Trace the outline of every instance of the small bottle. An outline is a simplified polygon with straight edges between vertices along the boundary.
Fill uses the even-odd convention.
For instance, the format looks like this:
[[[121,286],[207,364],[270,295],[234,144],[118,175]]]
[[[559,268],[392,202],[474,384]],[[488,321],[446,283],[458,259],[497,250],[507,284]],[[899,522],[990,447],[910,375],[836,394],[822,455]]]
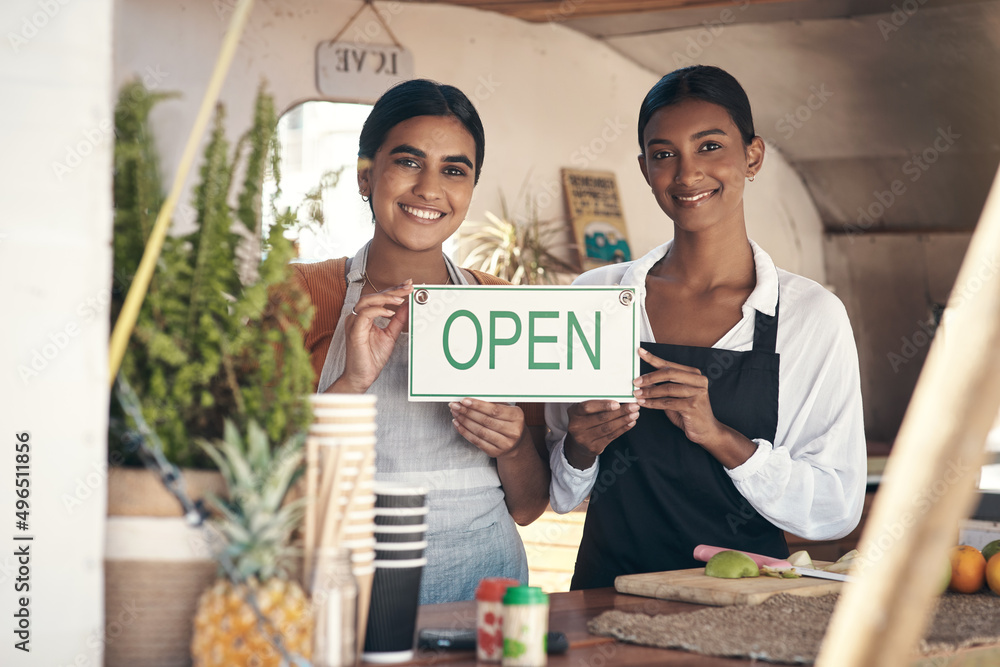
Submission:
[[[547,595],[538,587],[518,586],[508,588],[504,596],[504,621],[503,625],[504,643],[502,663],[503,667],[544,667],[547,663],[547,642],[549,604]]]
[[[314,614],[313,654],[311,664],[315,667],[346,667],[356,665],[356,638],[358,585],[351,568],[350,551],[345,548],[323,548],[316,551],[311,595]]]
[[[500,663],[503,656],[503,618],[504,614],[503,599],[508,588],[519,586],[520,582],[516,579],[502,578],[484,578],[480,582],[475,595],[477,602],[477,658],[478,662]]]

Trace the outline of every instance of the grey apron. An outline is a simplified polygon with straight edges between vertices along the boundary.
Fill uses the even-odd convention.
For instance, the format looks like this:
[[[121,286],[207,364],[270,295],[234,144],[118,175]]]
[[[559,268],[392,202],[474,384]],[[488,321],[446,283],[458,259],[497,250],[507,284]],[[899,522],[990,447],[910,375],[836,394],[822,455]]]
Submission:
[[[416,484],[428,488],[428,562],[422,576],[420,605],[472,599],[479,580],[485,577],[511,577],[526,583],[528,573],[525,553],[514,523],[506,507],[495,460],[464,439],[454,428],[448,403],[410,403],[407,398],[409,333],[403,331],[388,362],[367,392],[377,394],[376,480]],[[334,333],[318,384],[318,392],[324,392],[342,374],[345,366],[346,340],[344,322],[360,298],[369,245],[365,245],[354,258],[347,276],[348,286],[338,325]],[[461,270],[445,255],[445,260],[453,285],[469,285]],[[375,324],[384,327],[388,321],[380,317]]]

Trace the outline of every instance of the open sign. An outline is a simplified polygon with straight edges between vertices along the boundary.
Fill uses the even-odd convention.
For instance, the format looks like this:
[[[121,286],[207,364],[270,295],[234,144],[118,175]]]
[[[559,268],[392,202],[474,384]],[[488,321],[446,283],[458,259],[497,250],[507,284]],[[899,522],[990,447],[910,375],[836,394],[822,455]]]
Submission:
[[[409,401],[450,401],[467,396],[496,401],[544,401],[575,402],[594,399],[611,399],[624,402],[634,401],[632,380],[638,375],[638,314],[633,287],[589,286],[428,286],[416,286],[410,297],[409,342]]]

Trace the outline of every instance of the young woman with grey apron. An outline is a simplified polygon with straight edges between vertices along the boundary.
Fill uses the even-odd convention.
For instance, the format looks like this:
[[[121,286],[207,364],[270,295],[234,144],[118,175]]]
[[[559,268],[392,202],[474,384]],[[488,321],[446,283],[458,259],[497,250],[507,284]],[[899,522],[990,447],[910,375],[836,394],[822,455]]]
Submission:
[[[485,577],[505,577],[527,582],[528,570],[524,548],[506,504],[495,460],[460,435],[451,424],[452,418],[447,403],[412,403],[407,400],[408,334],[404,331],[395,345],[390,358],[367,392],[378,395],[377,411],[376,480],[411,484],[428,488],[427,564],[422,574],[420,604],[472,599],[479,580]],[[317,389],[321,394],[343,374],[346,359],[345,322],[360,298],[369,250],[367,243],[351,261],[346,296],[338,324],[332,339]],[[452,285],[469,285],[461,270],[445,255],[445,261]]]
[[[699,445],[689,440],[662,410],[641,408],[639,418],[633,428],[607,446],[599,458],[601,471],[592,492],[571,589],[580,589],[613,586],[617,575],[691,568],[700,565],[692,556],[695,545],[709,544],[780,557],[789,555],[783,532],[760,515],[737,490],[720,462]],[[690,346],[649,343],[641,345],[661,359],[697,368],[709,379],[709,399],[716,418],[751,439],[774,440],[778,419],[779,356],[775,351],[778,320],[777,306],[773,317],[756,312],[753,349],[742,352]],[[644,360],[640,370],[644,374],[654,370]]]

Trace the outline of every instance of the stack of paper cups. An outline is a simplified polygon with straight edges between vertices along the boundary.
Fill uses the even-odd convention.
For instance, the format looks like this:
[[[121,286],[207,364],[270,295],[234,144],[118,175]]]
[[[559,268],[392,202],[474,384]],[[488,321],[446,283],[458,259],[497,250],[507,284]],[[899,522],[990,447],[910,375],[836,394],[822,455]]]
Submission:
[[[421,577],[426,561],[425,555],[428,507],[426,501],[426,488],[377,482],[375,486],[375,575],[372,593],[372,601],[362,656],[366,662],[387,663],[405,662],[412,659]]]
[[[307,437],[307,494],[309,499],[305,522],[305,566],[306,582],[311,581],[314,554],[317,549],[343,547],[350,551],[352,570],[358,585],[357,652],[363,647],[374,574],[375,545],[374,532],[375,416],[375,395],[317,394],[310,396],[314,418]]]

